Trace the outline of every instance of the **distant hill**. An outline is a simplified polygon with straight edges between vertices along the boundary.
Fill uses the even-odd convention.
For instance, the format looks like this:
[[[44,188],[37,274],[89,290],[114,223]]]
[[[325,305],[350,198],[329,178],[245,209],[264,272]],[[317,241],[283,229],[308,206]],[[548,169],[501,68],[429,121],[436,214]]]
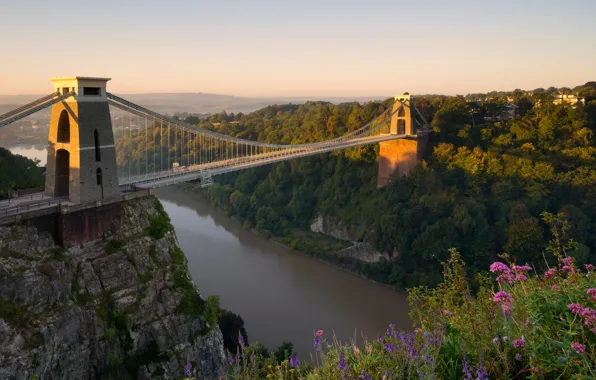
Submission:
[[[128,100],[148,108],[156,112],[173,114],[177,112],[214,113],[223,111],[230,112],[241,112],[246,113],[274,104],[285,104],[289,103],[300,104],[310,100],[321,100],[336,103],[355,101],[363,102],[388,98],[390,96],[366,97],[282,97],[256,98],[240,97],[229,95],[202,93],[148,93],[146,94],[116,94]],[[44,95],[0,95],[0,114],[8,111],[18,106],[34,100]]]

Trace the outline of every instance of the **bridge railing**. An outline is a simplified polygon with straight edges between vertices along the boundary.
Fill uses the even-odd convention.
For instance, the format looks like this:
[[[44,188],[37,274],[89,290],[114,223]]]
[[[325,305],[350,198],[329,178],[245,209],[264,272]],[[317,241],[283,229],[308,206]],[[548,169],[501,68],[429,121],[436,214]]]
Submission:
[[[61,199],[53,199],[45,201],[34,203],[35,204],[18,205],[18,204],[13,207],[7,208],[3,210],[0,210],[0,217],[19,214],[25,212],[36,210],[38,210],[52,206],[60,206],[63,200]]]

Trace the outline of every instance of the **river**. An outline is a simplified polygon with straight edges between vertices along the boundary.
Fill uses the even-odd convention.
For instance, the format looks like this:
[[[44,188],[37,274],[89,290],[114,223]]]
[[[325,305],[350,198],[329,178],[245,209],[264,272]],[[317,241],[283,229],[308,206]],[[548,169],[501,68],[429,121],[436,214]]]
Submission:
[[[395,323],[397,327],[406,329],[411,326],[407,315],[408,309],[405,294],[396,292],[387,287],[343,271],[305,255],[278,245],[252,232],[244,230],[237,222],[184,189],[176,188],[157,189],[156,193],[170,217],[181,246],[187,257],[191,276],[203,295],[220,295],[221,306],[242,316],[251,343],[257,340],[270,349],[274,349],[284,340],[291,341],[300,357],[308,357],[312,350],[313,330],[323,329],[327,338],[335,334],[344,343],[354,336],[361,340],[362,334],[367,334],[369,339],[374,339],[387,328],[389,323]]]
[[[155,190],[170,217],[180,244],[187,257],[189,270],[193,280],[204,296],[219,295],[221,306],[243,316],[250,342],[259,341],[272,351],[284,341],[291,341],[300,357],[308,358],[312,352],[312,338],[314,330],[323,329],[326,337],[330,338],[335,334],[340,341],[347,342],[355,336],[360,342],[364,333],[371,340],[384,331],[389,323],[395,323],[398,328],[408,329],[411,325],[407,316],[408,310],[405,294],[393,291],[389,288],[338,269],[305,255],[280,246],[252,232],[244,230],[238,223],[185,189],[174,187]],[[45,165],[45,147],[22,145],[8,148],[14,153],[40,159],[40,165]]]

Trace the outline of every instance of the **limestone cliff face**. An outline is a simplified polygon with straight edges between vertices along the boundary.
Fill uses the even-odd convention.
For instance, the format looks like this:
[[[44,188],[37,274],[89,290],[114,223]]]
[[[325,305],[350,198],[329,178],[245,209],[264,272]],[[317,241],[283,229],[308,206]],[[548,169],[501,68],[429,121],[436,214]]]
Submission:
[[[215,379],[221,373],[225,360],[222,335],[217,326],[208,326],[209,303],[202,299],[188,277],[185,258],[178,247],[174,232],[168,230],[170,226],[167,217],[154,197],[149,196],[123,202],[120,216],[115,221],[116,228],[103,239],[66,249],[56,246],[51,236],[27,225],[0,226],[0,379],[90,379],[183,379],[185,364],[192,363],[195,377],[202,379]]]
[[[351,227],[346,227],[337,222],[334,218],[326,216],[318,216],[311,225],[311,231],[325,234],[342,240],[351,241],[353,245],[334,253],[337,255],[371,263],[380,261],[381,259],[392,260],[397,256],[397,252],[393,252],[393,256],[385,252],[380,252],[374,248],[371,244],[364,242],[357,242],[361,233],[357,228]]]

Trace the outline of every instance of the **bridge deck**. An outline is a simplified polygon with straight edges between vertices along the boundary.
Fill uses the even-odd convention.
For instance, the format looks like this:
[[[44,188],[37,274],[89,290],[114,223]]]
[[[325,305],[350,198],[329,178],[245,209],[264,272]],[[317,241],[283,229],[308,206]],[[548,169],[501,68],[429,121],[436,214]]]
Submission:
[[[212,176],[269,164],[296,158],[304,157],[327,152],[387,141],[407,138],[413,136],[399,135],[388,135],[374,136],[348,140],[341,143],[327,146],[323,145],[320,148],[298,149],[289,149],[278,152],[262,154],[233,159],[223,160],[206,164],[194,165],[189,166],[179,171],[170,170],[152,173],[145,175],[128,177],[121,180],[121,186],[125,188],[131,186],[139,188],[155,188],[167,186],[172,184],[196,180],[201,178],[206,170]]]

